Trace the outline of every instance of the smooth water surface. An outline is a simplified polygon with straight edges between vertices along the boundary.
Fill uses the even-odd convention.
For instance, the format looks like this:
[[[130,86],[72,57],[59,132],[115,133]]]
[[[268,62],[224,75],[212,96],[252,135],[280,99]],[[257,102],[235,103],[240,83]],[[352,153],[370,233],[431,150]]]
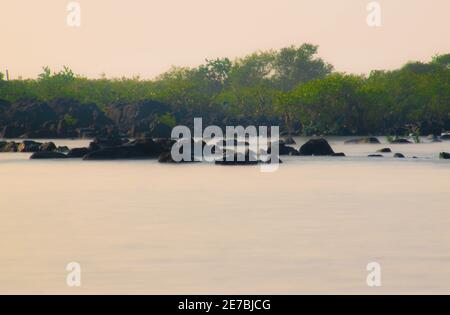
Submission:
[[[450,142],[401,145],[344,145],[342,138],[331,138],[330,143],[336,152],[346,152],[346,158],[282,157],[284,162],[275,173],[262,173],[259,166],[237,167],[217,166],[204,163],[191,165],[167,165],[152,161],[125,161],[101,162],[74,160],[28,160],[29,154],[15,153],[0,153],[0,292],[9,293],[267,293],[450,293],[450,161],[437,159],[440,151],[450,151]],[[79,289],[66,286],[66,265],[71,262],[80,262],[82,270],[82,285]],[[366,283],[368,262],[379,262],[382,268],[382,288],[369,288]],[[382,146],[407,155],[406,159],[394,159],[390,153],[383,158],[366,158]],[[57,141],[58,145],[85,146],[88,141]],[[306,139],[297,139],[300,146]]]

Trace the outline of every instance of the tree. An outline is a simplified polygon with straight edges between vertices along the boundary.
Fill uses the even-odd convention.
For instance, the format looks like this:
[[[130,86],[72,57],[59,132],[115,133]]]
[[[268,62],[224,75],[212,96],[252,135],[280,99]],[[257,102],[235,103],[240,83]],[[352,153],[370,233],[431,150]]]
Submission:
[[[298,48],[293,46],[281,49],[281,51],[277,53],[274,63],[274,70],[275,72],[274,79],[278,88],[284,91],[290,91],[297,85],[300,83],[305,83],[312,80],[323,78],[332,72],[333,66],[327,63],[320,58],[316,57],[318,46],[308,44],[304,44]]]

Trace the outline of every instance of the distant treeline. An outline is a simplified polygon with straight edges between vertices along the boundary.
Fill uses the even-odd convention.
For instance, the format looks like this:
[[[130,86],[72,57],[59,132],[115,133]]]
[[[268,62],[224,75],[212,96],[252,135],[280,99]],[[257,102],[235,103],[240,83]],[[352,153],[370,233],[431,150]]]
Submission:
[[[419,133],[424,134],[437,133],[450,129],[450,54],[435,56],[429,63],[409,62],[399,69],[391,71],[373,71],[367,76],[335,72],[332,65],[317,56],[318,47],[310,44],[305,44],[299,47],[289,47],[276,51],[261,51],[233,61],[227,58],[208,60],[201,66],[194,68],[175,67],[153,80],[143,80],[138,77],[114,79],[90,79],[77,75],[66,66],[61,72],[53,72],[46,66],[37,79],[19,79],[6,81],[4,75],[0,73],[0,99],[10,103],[21,102],[53,102],[57,100],[72,100],[82,104],[95,104],[106,112],[114,104],[132,104],[150,100],[166,104],[170,107],[170,112],[164,118],[167,124],[191,124],[194,117],[203,117],[204,124],[229,125],[250,125],[279,124],[286,133],[310,135],[315,134],[350,135]]]

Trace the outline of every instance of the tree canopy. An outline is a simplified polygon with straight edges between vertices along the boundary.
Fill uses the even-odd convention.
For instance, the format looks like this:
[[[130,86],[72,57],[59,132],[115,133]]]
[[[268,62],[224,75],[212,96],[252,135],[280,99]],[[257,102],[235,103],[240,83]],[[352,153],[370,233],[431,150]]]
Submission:
[[[278,50],[260,51],[235,60],[220,58],[209,60],[196,68],[174,67],[152,80],[143,80],[139,78],[91,79],[77,75],[68,66],[55,73],[46,66],[37,79],[21,79],[5,81],[4,75],[0,72],[0,99],[11,102],[26,101],[48,102],[60,99],[75,100],[83,104],[96,104],[105,111],[110,105],[118,103],[134,103],[146,100],[153,100],[168,104],[171,109],[171,116],[160,117],[170,124],[181,123],[188,124],[196,117],[202,117],[207,124],[225,125],[230,124],[279,124],[285,133],[349,135],[361,134],[403,134],[412,126],[424,133],[438,132],[450,129],[450,54],[436,55],[429,63],[409,62],[399,69],[389,71],[377,70],[366,76],[334,72],[332,65],[318,57],[318,46],[305,44],[298,47],[292,46]]]

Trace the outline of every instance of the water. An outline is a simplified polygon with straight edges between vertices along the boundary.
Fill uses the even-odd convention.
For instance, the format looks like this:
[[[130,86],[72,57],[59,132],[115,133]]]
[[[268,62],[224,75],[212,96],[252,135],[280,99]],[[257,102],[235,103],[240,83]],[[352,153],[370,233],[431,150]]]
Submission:
[[[346,152],[347,158],[283,157],[284,162],[276,173],[261,173],[259,167],[228,167],[205,164],[185,165],[166,165],[151,161],[126,161],[104,162],[73,160],[28,160],[29,154],[0,153],[0,293],[180,293],[364,293],[450,293],[450,161],[437,159],[440,151],[450,151],[450,142],[401,145],[343,145],[343,138],[332,138],[330,143],[337,152]],[[82,264],[82,285],[79,289],[66,286],[66,265],[73,261]],[[366,283],[366,264],[376,261],[382,266],[382,288],[369,288]],[[387,146],[410,157],[416,155],[419,159],[394,159],[390,153],[379,159],[366,158],[367,154]],[[60,145],[75,147],[86,145],[88,141],[56,141]],[[300,145],[306,139],[297,139]]]

